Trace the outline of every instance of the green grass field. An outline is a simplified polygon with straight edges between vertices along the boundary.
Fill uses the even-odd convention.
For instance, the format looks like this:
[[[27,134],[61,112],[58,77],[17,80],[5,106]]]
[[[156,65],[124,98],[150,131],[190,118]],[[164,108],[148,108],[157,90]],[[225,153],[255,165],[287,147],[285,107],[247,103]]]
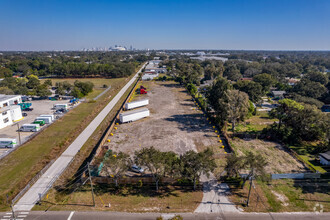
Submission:
[[[124,78],[118,79],[110,79],[106,82],[113,87],[103,96],[95,102],[90,102],[82,103],[77,107],[36,136],[36,137],[0,161],[0,210],[8,210],[9,206],[6,203],[6,195],[9,195],[9,201],[23,188],[24,188],[28,181],[34,177],[48,162],[57,157],[60,153],[64,151],[69,144],[74,140],[84,128],[108,102],[112,99],[122,86],[126,83],[128,79]],[[101,79],[96,79],[91,81],[96,85],[101,83]]]
[[[254,182],[255,187],[252,187],[249,207],[245,207],[249,189],[249,183],[246,183],[243,189],[239,188],[233,188],[230,197],[230,199],[242,208],[247,212],[307,212],[319,211],[321,205],[324,212],[330,212],[329,181],[317,180],[318,181],[310,180],[298,180],[284,179],[282,180],[272,180],[269,184],[258,180]],[[315,206],[317,210],[313,210]]]
[[[192,212],[196,209],[203,197],[203,192],[200,190],[192,191],[190,187],[180,188],[182,187],[166,186],[160,187],[160,191],[156,192],[153,186],[144,185],[140,186],[134,185],[127,185],[117,190],[113,187],[107,184],[98,184],[94,186],[95,198],[95,207],[93,207],[90,185],[88,184],[80,188],[74,193],[59,193],[52,189],[49,193],[48,198],[44,200],[40,206],[35,206],[33,210],[38,210],[42,211],[46,210],[51,211],[68,210],[72,210],[73,206],[75,210],[81,210],[85,211],[90,210],[128,212]]]
[[[54,86],[55,86],[57,82],[62,82],[66,81],[70,83],[70,84],[74,84],[74,83],[76,80],[84,82],[91,82],[94,84],[94,88],[92,92],[86,96],[87,99],[91,99],[95,97],[105,90],[104,85],[108,86],[112,86],[120,82],[121,78],[110,79],[108,78],[64,78],[66,79],[58,78],[54,78],[52,79],[51,79],[53,87]],[[43,82],[48,79],[40,79],[41,83],[43,83]]]

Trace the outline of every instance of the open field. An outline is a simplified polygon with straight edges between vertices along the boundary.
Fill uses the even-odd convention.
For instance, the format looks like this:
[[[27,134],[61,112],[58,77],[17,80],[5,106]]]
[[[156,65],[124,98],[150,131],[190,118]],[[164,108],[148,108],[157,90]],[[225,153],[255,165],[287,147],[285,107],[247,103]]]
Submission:
[[[143,148],[152,146],[162,151],[173,151],[178,154],[182,154],[190,150],[201,151],[209,147],[214,148],[215,151],[224,153],[224,151],[219,149],[221,145],[218,142],[218,138],[212,127],[203,115],[201,111],[197,110],[191,98],[183,88],[174,82],[156,82],[145,82],[141,83],[148,89],[148,94],[144,95],[135,95],[133,100],[148,98],[150,103],[147,107],[150,111],[150,117],[130,123],[121,124],[117,126],[117,130],[114,130],[114,135],[108,137],[112,141],[106,144],[109,148],[117,152],[121,151],[133,155],[135,151]]]
[[[164,186],[160,187],[160,191],[158,193],[154,191],[153,187],[147,186],[142,186],[128,185],[117,190],[108,185],[95,185],[95,207],[92,206],[93,203],[89,184],[86,184],[84,187],[80,188],[75,192],[71,194],[63,194],[59,193],[55,194],[53,190],[49,193],[48,199],[45,199],[41,206],[35,206],[33,210],[73,210],[85,210],[113,211],[128,212],[193,212],[200,202],[202,200],[203,194],[201,190],[192,191],[191,187],[185,188],[169,186],[168,187]]]
[[[232,146],[238,155],[244,155],[248,152],[258,153],[265,157],[268,163],[265,170],[269,173],[281,173],[302,172],[307,171],[302,164],[295,159],[279,144],[274,142],[257,139],[245,139],[235,138],[231,140]]]
[[[269,118],[268,113],[266,112],[258,112],[258,114],[248,119],[244,122],[237,125],[234,135],[231,130],[231,125],[228,126],[228,134],[233,138],[230,138],[230,142],[235,151],[239,156],[244,155],[249,152],[260,154],[265,157],[268,163],[266,167],[266,171],[270,173],[279,173],[302,172],[307,170],[302,163],[298,161],[292,156],[287,151],[281,144],[274,142],[261,139],[257,139],[252,135],[253,138],[250,138],[250,134],[256,134],[266,127],[270,124],[274,123],[276,120]]]
[[[9,196],[9,200],[26,185],[29,180],[45,166],[48,162],[57,157],[60,153],[64,151],[71,141],[75,139],[84,128],[95,116],[112,98],[129,79],[122,78],[111,81],[112,89],[95,102],[90,102],[82,103],[76,108],[71,111],[64,116],[23,146],[9,155],[0,162],[0,199],[1,203],[0,207],[1,211],[9,207],[5,203],[7,193]]]
[[[294,212],[309,211],[311,212],[323,210],[323,212],[330,212],[330,187],[329,180],[319,180],[315,181],[311,180],[282,180],[272,180],[269,185],[264,182],[258,181],[254,181],[255,187],[252,188],[249,208],[244,205],[247,198],[249,187],[249,182],[245,185],[244,189],[238,188],[232,188],[232,192],[230,196],[231,200],[243,208],[246,212]]]
[[[112,86],[118,83],[120,83],[121,79],[121,78],[110,79],[108,78],[49,78],[52,82],[52,83],[54,87],[57,82],[62,82],[66,81],[73,85],[76,80],[84,82],[91,82],[94,84],[94,88],[92,92],[86,96],[87,99],[91,99],[95,97],[107,88],[102,87],[104,86],[102,85]],[[41,79],[41,82],[43,82],[48,79]]]

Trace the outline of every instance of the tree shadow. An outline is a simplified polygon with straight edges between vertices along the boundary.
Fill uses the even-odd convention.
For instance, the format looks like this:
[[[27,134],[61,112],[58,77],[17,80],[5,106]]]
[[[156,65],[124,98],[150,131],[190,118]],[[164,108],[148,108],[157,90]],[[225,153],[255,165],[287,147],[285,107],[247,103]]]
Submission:
[[[324,194],[325,193],[329,195],[330,197],[330,181],[327,179],[302,179],[304,180],[299,179],[295,179],[294,182],[294,187],[302,190],[302,193],[306,194],[311,193],[309,194],[320,193]]]
[[[208,123],[207,125],[207,121],[204,117],[203,114],[187,114],[183,115],[173,115],[169,117],[164,119],[165,120],[178,123],[178,128],[183,131],[190,132],[204,131],[208,132],[212,132],[211,126]]]

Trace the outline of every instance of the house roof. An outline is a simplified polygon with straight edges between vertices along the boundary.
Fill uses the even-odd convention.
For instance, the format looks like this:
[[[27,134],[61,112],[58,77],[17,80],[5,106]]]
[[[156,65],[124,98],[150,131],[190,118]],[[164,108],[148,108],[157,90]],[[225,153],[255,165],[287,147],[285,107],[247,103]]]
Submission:
[[[324,153],[320,153],[319,155],[325,159],[329,161],[330,161],[330,151],[328,151]]]

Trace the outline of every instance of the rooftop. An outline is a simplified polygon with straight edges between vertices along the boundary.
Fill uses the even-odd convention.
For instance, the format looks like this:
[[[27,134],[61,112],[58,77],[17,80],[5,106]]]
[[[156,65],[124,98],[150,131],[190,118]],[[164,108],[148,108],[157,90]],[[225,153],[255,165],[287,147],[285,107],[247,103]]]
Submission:
[[[14,97],[18,97],[21,95],[10,95],[0,94],[0,102],[3,101],[7,101],[9,99],[16,98]]]

